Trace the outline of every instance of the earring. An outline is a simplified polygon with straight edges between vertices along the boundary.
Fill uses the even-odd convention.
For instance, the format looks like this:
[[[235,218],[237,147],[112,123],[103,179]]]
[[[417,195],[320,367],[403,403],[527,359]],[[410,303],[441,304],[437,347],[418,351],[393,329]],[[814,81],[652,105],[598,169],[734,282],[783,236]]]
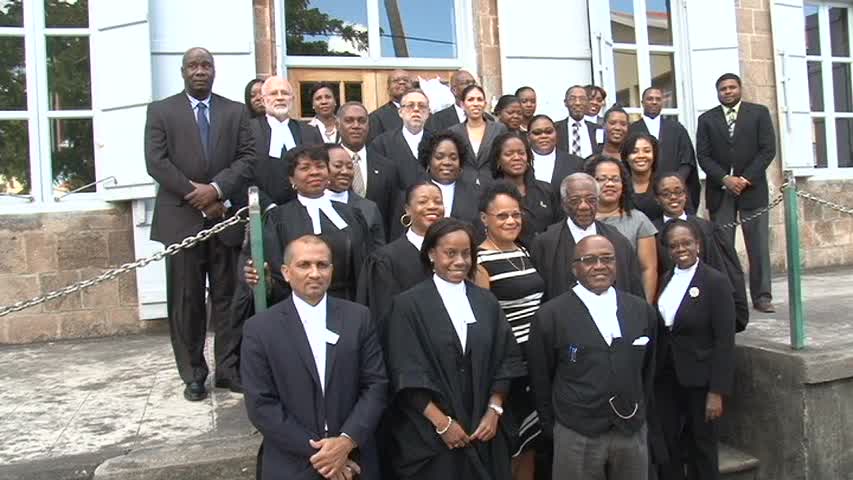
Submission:
[[[412,225],[413,221],[410,215],[404,213],[400,218],[400,222],[405,228],[409,228]]]

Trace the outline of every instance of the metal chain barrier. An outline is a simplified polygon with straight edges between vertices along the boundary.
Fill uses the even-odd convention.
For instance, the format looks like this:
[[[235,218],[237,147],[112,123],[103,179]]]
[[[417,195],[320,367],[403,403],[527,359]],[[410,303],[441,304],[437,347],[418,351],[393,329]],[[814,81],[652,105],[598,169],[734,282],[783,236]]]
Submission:
[[[774,208],[783,202],[784,198],[783,191],[790,186],[786,181],[779,188],[780,192],[767,206],[760,209],[754,213],[748,216],[735,221],[720,225],[719,228],[726,229],[734,228],[740,225],[747,223],[756,219],[767,213]]]
[[[820,198],[808,192],[797,190],[796,192],[797,196],[814,202],[821,205],[840,212],[847,215],[853,215],[853,208],[848,207],[826,200]]]
[[[165,249],[154,254],[131,263],[124,264],[117,268],[109,270],[93,278],[75,283],[61,289],[55,290],[41,296],[6,306],[0,307],[0,317],[32,307],[57,298],[65,296],[83,289],[89,288],[105,281],[113,279],[122,274],[145,266],[153,262],[162,260],[167,257],[172,256],[185,249],[191,248],[199,243],[207,240],[212,236],[234,225],[249,221],[240,215],[248,212],[248,207],[242,207],[232,217],[208,229],[202,230],[197,234],[187,237],[180,242],[169,245]]]

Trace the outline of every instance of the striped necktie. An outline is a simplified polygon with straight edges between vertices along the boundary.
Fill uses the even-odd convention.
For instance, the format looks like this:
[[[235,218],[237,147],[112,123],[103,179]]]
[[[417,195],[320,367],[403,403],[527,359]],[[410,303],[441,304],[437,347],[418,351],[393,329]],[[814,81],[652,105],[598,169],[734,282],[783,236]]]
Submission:
[[[354,174],[352,184],[352,190],[357,194],[364,197],[366,193],[366,186],[359,163],[362,160],[357,152],[352,156],[354,170]]]
[[[737,114],[734,108],[728,108],[727,115],[726,114],[729,137],[732,138],[733,136],[736,123],[736,118]]]
[[[581,152],[580,143],[580,137],[579,132],[580,126],[579,122],[575,121],[574,120],[573,125],[572,143],[571,152],[573,155],[580,156],[580,150]]]

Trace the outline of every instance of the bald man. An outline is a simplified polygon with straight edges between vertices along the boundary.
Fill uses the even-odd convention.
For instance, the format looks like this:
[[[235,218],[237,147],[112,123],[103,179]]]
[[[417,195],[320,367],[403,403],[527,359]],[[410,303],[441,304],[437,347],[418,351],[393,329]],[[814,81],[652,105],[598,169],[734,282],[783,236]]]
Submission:
[[[412,88],[413,82],[407,71],[397,69],[392,71],[389,75],[387,81],[387,89],[389,100],[386,104],[371,113],[369,117],[369,134],[367,143],[370,144],[372,140],[387,131],[391,131],[399,129],[403,124],[399,113],[402,97],[406,92]]]
[[[429,132],[438,133],[444,131],[452,126],[462,122],[466,119],[466,115],[462,107],[461,93],[466,87],[478,83],[471,73],[465,70],[458,70],[452,74],[450,81],[450,88],[456,100],[455,104],[436,112],[428,120],[425,127]]]

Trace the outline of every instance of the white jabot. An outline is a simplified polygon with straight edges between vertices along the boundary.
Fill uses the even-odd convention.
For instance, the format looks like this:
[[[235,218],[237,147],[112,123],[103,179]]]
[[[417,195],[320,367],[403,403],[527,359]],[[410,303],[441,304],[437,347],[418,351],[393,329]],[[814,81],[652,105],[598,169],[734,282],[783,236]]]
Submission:
[[[289,126],[290,119],[288,118],[281,122],[271,115],[267,114],[266,117],[271,130],[269,152],[269,156],[275,158],[280,158],[284,147],[289,150],[295,147],[296,143]]]
[[[423,137],[423,130],[416,134],[411,133],[405,126],[402,128],[402,132],[404,139],[408,145],[414,157],[418,159],[418,147]]]
[[[578,125],[578,131],[580,139],[580,157],[585,158],[593,154],[593,141],[590,139],[588,126],[584,120],[577,121],[569,115],[567,123],[567,133],[566,138],[571,142],[573,126],[576,122]]]
[[[456,284],[448,282],[440,278],[437,274],[433,274],[433,281],[438,291],[440,297],[450,318],[463,350],[466,351],[467,339],[467,325],[477,322],[474,314],[466,294],[466,287],[464,281]]]
[[[348,226],[345,221],[332,206],[331,201],[327,195],[319,198],[309,198],[301,195],[297,195],[298,201],[307,209],[309,216],[312,220],[313,232],[318,235],[322,233],[320,218],[321,210],[338,229],[343,229]]]
[[[622,336],[620,327],[617,316],[617,299],[615,290],[612,286],[600,296],[582,286],[579,283],[573,287],[573,290],[587,308],[605,342],[610,346],[614,338],[619,338]]]
[[[352,158],[354,154],[358,154],[359,160],[354,167],[359,168],[361,173],[364,184],[365,189],[368,189],[368,184],[367,149],[365,145],[358,151],[352,151],[347,146],[343,146],[344,149],[349,155]]]
[[[659,115],[653,118],[643,115],[642,118],[650,134],[659,140],[660,138],[661,116]]]
[[[327,336],[326,317],[327,313],[326,304],[326,294],[315,307],[303,300],[298,296],[294,294],[292,299],[302,324],[310,346],[314,359],[322,390],[325,391],[326,350]]]
[[[540,155],[533,151],[534,163],[533,161],[534,172],[535,179],[545,182],[550,183],[552,178],[556,159],[556,147],[550,154]]]
[[[658,309],[667,327],[672,327],[676,314],[684,296],[690,285],[695,274],[699,262],[697,260],[694,265],[685,269],[681,269],[675,266],[673,275],[670,281],[665,287],[658,300]]]
[[[313,117],[307,124],[316,127],[319,131],[323,139],[324,143],[336,143],[337,131],[337,127],[335,126],[330,130],[328,130],[325,124],[317,117]]]
[[[467,118],[467,114],[465,113],[464,109],[457,104],[453,104],[459,123],[464,123]]]
[[[424,236],[419,235],[409,228],[406,233],[406,237],[408,241],[420,251],[424,240]]]
[[[341,192],[335,192],[326,188],[325,194],[330,200],[346,204],[349,198],[349,191],[346,190]]]
[[[572,236],[574,240],[575,244],[579,243],[582,239],[593,235],[597,235],[597,230],[595,222],[591,223],[586,229],[583,229],[574,223],[571,218],[567,218],[566,222]]]
[[[663,216],[664,224],[669,221],[676,219],[672,217],[670,217],[664,214]],[[678,217],[676,218],[683,220],[687,221],[687,216],[686,212],[684,212]]]
[[[448,184],[443,184],[433,180],[433,183],[439,187],[441,191],[442,195],[442,200],[444,208],[444,217],[446,218],[451,216],[451,213],[454,199],[455,191],[455,182]]]

